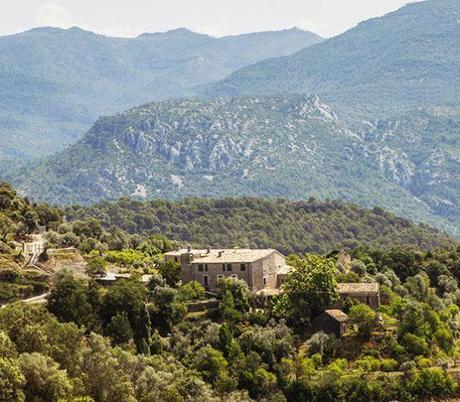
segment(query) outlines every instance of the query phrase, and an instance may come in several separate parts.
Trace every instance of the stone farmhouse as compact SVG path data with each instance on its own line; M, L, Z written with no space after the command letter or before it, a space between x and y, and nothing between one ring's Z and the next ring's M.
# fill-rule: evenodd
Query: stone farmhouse
M182 267L182 281L186 283L192 281L196 281L203 285L207 291L214 292L220 279L232 277L236 279L245 280L250 290L255 292L279 288L289 268L286 264L284 255L273 249L194 249L190 248L165 253L165 260L179 262Z

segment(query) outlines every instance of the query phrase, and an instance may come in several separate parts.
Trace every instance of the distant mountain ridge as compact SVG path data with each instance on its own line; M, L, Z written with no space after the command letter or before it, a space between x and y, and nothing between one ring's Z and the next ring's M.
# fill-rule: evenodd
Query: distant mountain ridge
M233 71L266 58L289 54L322 40L318 35L297 29L249 34L220 38L216 38L182 29L162 33L144 34L136 38L112 38L75 28L65 30L57 28L39 28L19 34L0 37L0 141L0 173L5 164L22 159L50 154L73 142L85 131L98 116L113 113L145 102L187 95L192 87L222 78Z
M219 82L210 84L201 91L208 96L236 96L267 95L282 93L316 93L348 119L360 110L359 116L382 115L388 110L444 105L460 106L459 86L460 54L457 47L460 42L460 0L427 0L409 4L382 17L367 20L342 34L311 47L303 49L292 55L266 60L239 70Z

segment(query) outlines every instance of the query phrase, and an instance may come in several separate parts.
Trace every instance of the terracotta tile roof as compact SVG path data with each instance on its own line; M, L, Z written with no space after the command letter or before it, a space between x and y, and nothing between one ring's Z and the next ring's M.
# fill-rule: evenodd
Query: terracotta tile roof
M273 253L279 253L273 249L211 249L209 253L205 250L201 249L191 249L190 253L194 255L193 264L216 263L249 263L257 261L268 256ZM165 255L176 256L180 256L189 252L187 249L184 249L167 253Z
M379 283L337 283L337 289L339 294L353 294L357 295L362 294L377 294L379 291Z
M281 293L281 289L277 288L265 288L256 292L256 294L260 295L269 296L276 296L280 294Z
M345 322L349 320L349 316L347 314L340 310L336 309L327 309L329 310L325 310L325 313L334 319L339 322Z
M181 250L176 250L165 253L165 255L170 256L179 257L183 254L187 254L188 253L188 249L179 249ZM204 254L208 251L205 249L192 249L190 252L195 255L199 255Z

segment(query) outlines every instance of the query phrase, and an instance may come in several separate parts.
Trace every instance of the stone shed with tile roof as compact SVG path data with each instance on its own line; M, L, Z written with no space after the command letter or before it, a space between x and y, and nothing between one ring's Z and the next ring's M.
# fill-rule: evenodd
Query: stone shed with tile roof
M327 334L333 334L340 338L346 330L346 326L349 319L348 315L342 311L337 309L328 309L321 314L312 321L313 327L316 331L322 331Z

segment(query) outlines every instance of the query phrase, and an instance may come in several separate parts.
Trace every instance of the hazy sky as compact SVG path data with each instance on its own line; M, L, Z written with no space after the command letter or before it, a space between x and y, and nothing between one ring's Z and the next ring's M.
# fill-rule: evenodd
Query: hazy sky
M267 30L283 29L295 26L329 37L342 32L361 21L396 9L407 3L409 0L0 0L0 35L16 33L38 26L57 26L65 28L75 26L111 36L136 36L141 33L163 31L179 27L185 27L195 31L217 36Z

